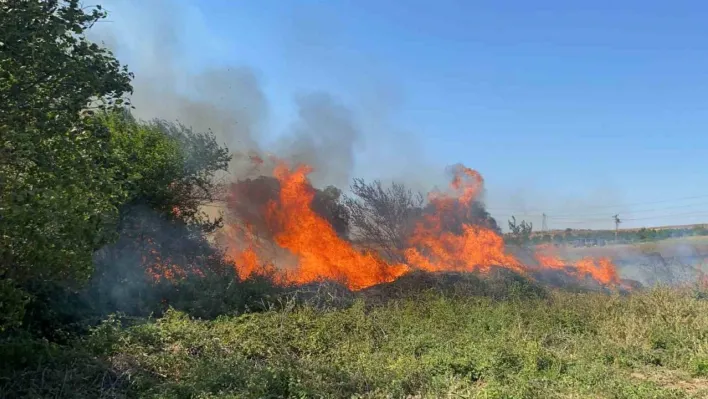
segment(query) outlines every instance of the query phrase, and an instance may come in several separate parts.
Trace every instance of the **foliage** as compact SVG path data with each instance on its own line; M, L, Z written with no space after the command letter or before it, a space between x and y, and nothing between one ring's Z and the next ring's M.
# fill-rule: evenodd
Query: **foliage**
M129 209L144 206L154 211L163 218L178 219L187 224L200 226L205 232L210 232L220 225L221 219L210 221L200 207L214 202L218 187L215 178L216 173L226 170L231 157L227 148L219 145L211 132L196 132L183 125L162 120L156 120L146 123L136 121L130 114L124 112L102 115L99 120L110 129L114 150L113 161L121 166L120 173L117 178L126 188L129 198L122 207L121 219L124 223L130 216Z
M83 282L90 276L92 268L91 254L114 238L119 205L126 199L126 193L120 184L114 184L117 171L106 164L111 152L111 141L108 129L85 116L91 106L107 110L123 106L123 95L131 92L130 80L133 76L108 51L86 40L83 32L106 15L98 6L89 13L75 1L32 1L11 0L0 2L0 185L2 192L0 199L0 275L7 289L10 280L17 290L31 281L60 281L69 285ZM12 296L0 299L4 304L14 300ZM1 295L12 291L3 289Z
M17 287L12 280L6 279L0 280L0 333L6 329L11 328L15 328L20 326L25 314L25 307L29 299L26 293Z
M2 85L0 89L0 115L3 121L3 129L19 128L17 134L32 134L23 130L41 129L43 134L65 134L77 124L80 111L84 110L91 99L99 100L105 108L122 102L122 94L132 92L130 81L132 76L125 66L121 66L108 50L88 41L82 34L94 24L107 16L99 5L88 14L78 0L53 0L39 1L7 0L0 4L1 23L0 28L0 74ZM17 148L20 152L26 148Z
M354 179L351 189L352 196L345 198L344 202L350 213L354 240L369 249L382 253L392 261L404 262L403 250L409 246L408 240L417 223L427 215L436 215L436 219L440 219L442 229L457 234L463 234L463 225L477 225L486 227L496 232L501 233L496 221L486 210L482 202L472 201L468 203L454 202L446 202L444 211L438 209L439 205L432 201L426 203L421 193L414 192L401 183L392 182L387 188L378 179L368 184L362 179Z
M25 318L25 326L39 335L56 340L64 340L69 335L82 331L111 312L119 311L132 316L144 316L164 310L165 304L177 301L176 292L181 290L186 293L194 286L180 281L180 287L173 281L152 281L164 277L185 278L192 283L211 271L225 277L224 271L233 270L233 266L221 264L221 254L210 245L205 235L219 225L220 220L209 220L198 208L213 198L216 188L213 177L216 172L226 169L229 158L227 149L217 145L212 135L196 133L182 126L160 121L147 123L139 122L126 113L97 114L96 121L106 127L110 134L112 151L104 166L115 170L115 184L121 185L127 194L125 202L120 208L116 240L95 253L93 259L95 269L86 287L79 290L69 290L53 282L32 281L27 288L34 296ZM226 295L225 302L233 295Z
M101 120L110 129L114 142L114 162L121 166L119 180L125 187L130 196L120 209L119 239L96 254L94 258L97 269L92 281L93 285L105 285L107 289L119 282L144 285L146 268L152 265L175 267L191 272L217 258L218 254L208 243L204 234L211 232L221 224L221 217L211 221L200 207L213 201L218 188L214 178L216 173L226 170L230 157L228 149L217 144L213 135L206 133L197 133L184 126L157 120L149 123L138 122L126 114L105 115Z
M0 372L0 397L144 397L148 398L283 397L421 397L553 398L566 397L657 398L705 398L708 392L705 376L708 362L704 333L708 326L708 303L693 296L690 291L659 289L625 296L555 292L550 297L500 301L485 297L451 297L431 292L372 306L363 298L346 309L319 311L306 306L199 322L180 311L170 311L157 320L142 323L107 321L89 336L65 348L23 340L2 342L0 349L5 356Z
M517 223L516 219L513 215L508 222L509 229L509 233L505 234L505 241L508 243L513 243L518 245L523 244L529 242L533 227L533 224L523 220L519 223Z
M83 33L106 15L99 5L92 9L82 8L78 1L24 1L14 0L0 3L0 183L3 189L0 205L3 217L0 226L0 302L6 315L1 326L15 326L23 317L26 326L42 334L56 336L66 325L78 324L87 304L102 308L117 284L126 283L129 288L146 282L143 262L112 262L116 257L124 261L139 248L157 252L160 248L150 248L144 244L154 242L154 233L161 228L169 229L169 236L185 250L194 250L194 257L204 256L208 249L203 234L219 226L220 220L209 220L200 210L200 206L212 200L216 187L213 174L225 169L230 158L227 149L218 145L211 133L196 133L184 126L163 121L137 122L125 111L132 75L107 50L87 41ZM164 224L146 227L142 218L147 213L154 215ZM90 278L89 289L79 289Z
M100 7L82 8L77 1L14 1L0 3L0 180L2 184L0 238L0 302L3 313L0 328L17 327L22 320L27 331L54 340L64 342L113 310L142 316L163 311L167 300L201 315L245 309L249 287L235 294L227 279L234 280L233 265L224 265L220 254L210 246L205 235L220 226L221 218L211 220L199 209L213 200L217 189L215 174L225 170L230 158L228 150L217 143L210 132L197 133L184 126L163 121L137 122L125 109L132 76L107 50L85 40L84 31L106 16ZM221 305L199 310L180 301L208 283L222 296ZM267 284L259 286L264 296L269 292ZM169 281L150 281L165 276Z

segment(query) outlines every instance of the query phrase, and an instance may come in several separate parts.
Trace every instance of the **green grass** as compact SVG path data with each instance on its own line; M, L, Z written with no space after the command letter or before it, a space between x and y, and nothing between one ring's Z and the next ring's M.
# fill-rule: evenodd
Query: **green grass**
M71 346L60 347L16 338L0 346L5 359L0 380L0 397L58 397L235 398L317 397L398 398L708 398L708 309L708 302L689 291L657 289L625 296L590 293L551 292L547 297L512 295L504 299L425 292L394 300L369 303L360 298L344 308L325 310L304 306L284 306L280 310L219 318L208 321L195 320L180 312L170 311L160 319L121 326L117 321L109 321Z

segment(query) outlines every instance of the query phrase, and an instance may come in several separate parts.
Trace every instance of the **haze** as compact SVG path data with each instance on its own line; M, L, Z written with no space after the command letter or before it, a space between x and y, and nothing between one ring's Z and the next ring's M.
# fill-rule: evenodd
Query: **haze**
M706 6L700 3L597 2L573 5L560 1L530 2L391 2L355 1L324 2L134 1L117 0L104 2L113 17L96 28L92 35L110 45L135 73L135 103L138 116L176 118L201 129L213 129L234 152L257 148L276 151L313 163L318 169L314 183L346 186L352 177L398 179L423 190L444 183L444 166L461 162L480 171L486 179L488 209L503 224L512 214L541 228L541 213L547 213L549 228L614 228L612 215L620 213L626 227L702 223L708 215L708 192L701 186L705 160L707 112Z

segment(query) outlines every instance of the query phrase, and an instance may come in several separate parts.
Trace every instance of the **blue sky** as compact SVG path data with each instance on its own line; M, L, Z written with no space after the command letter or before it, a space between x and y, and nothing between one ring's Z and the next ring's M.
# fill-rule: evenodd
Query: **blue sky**
M476 1L233 1L225 0L135 1L133 9L116 0L106 4L111 13L111 24L124 46L117 54L140 74L140 59L132 45L145 39L140 32L162 6L172 12L179 24L179 63L190 72L218 66L245 65L256 71L268 101L268 138L275 140L294 118L293 96L301 91L322 90L331 93L358 112L366 131L366 145L357 155L356 175L387 178L391 169L430 181L447 165L460 162L480 171L486 178L488 208L503 222L511 213L541 226L540 213L547 213L550 228L611 228L614 212L626 219L625 227L707 222L708 218L708 189L704 175L708 162L708 53L708 5L701 2L656 2Z

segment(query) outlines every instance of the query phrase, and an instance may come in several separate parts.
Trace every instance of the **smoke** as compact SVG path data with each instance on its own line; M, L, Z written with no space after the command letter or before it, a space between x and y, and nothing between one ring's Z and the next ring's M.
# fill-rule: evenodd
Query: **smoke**
M160 295L164 295L146 273L162 277L169 275L181 276L194 275L195 271L205 272L215 267L213 255L217 253L195 227L169 221L145 205L135 205L123 210L125 216L118 240L102 248L94 254L95 271L85 293L90 300L92 309L100 314L106 314L119 311L134 315L144 314L157 310L154 306L160 303Z
M565 259L575 260L587 257L609 257L615 263L622 278L637 281L647 288L656 285L667 285L671 286L684 285L690 285L696 282L702 273L706 272L705 264L708 259L708 251L704 241L697 239L688 239L684 238L680 240L669 240L636 244L624 244L601 247L582 247L578 248L566 247L559 247L555 249L561 257Z
M331 185L346 187L351 179L355 164L355 155L363 142L363 132L354 112L333 94L321 90L299 93L292 99L296 114L284 132L273 132L274 121L270 120L270 104L263 87L262 78L257 70L246 65L194 66L184 29L188 26L191 35L209 38L205 46L218 50L222 46L201 24L200 11L178 2L155 1L145 2L130 1L124 2L106 1L105 7L110 13L110 23L97 25L90 33L90 38L109 47L122 62L126 62L135 74L132 103L135 108L134 113L140 120L158 118L177 121L198 131L212 131L219 142L227 145L234 155L229 171L232 179L248 177L253 171L249 154L275 153L279 157L294 162L306 163L314 167L313 182L316 186ZM265 174L272 165L266 165L257 171ZM274 136L281 136L273 142L267 139Z
M229 65L196 70L190 64L184 43L184 26L190 26L190 34L200 34L193 21L189 21L190 9L176 2L159 1L131 2L106 1L105 8L109 11L110 23L96 25L89 33L92 40L102 42L113 51L122 62L127 63L135 75L132 101L135 116L142 119L160 118L179 122L198 131L212 131L219 142L225 144L233 151L259 150L258 138L268 116L268 104L257 72L247 66ZM231 168L232 173L243 169L243 157L236 156ZM171 13L164 13L164 9L170 9Z
M295 162L313 165L315 169L311 177L314 183L335 185L340 187L345 186L349 183L355 165L354 152L356 145L361 143L362 135L351 111L329 94L320 92L298 96L296 100L299 117L293 126L290 135L280 142L276 150L277 154Z
M99 24L89 31L92 39L104 43L135 73L133 102L136 116L143 119L160 118L178 121L199 131L211 130L219 142L226 144L234 155L229 171L228 181L254 176L250 155L272 153L291 161L309 163L316 171L310 176L315 186L335 185L346 190L353 176L400 182L417 191L427 192L436 187L443 189L448 185L443 165L426 158L426 148L422 147L413 132L393 122L404 104L405 92L396 83L395 78L372 69L370 59L350 59L352 52L342 52L335 20L312 19L307 7L299 8L300 13L288 19L290 35L285 36L287 61L295 66L287 69L303 70L317 65L335 80L354 82L347 100L326 90L300 91L284 106L269 88L268 81L261 71L237 61L238 55L231 54L229 38L215 34L200 9L180 0L103 0L103 4L109 12L109 22ZM549 213L549 227L588 227L554 214L577 215L588 205L617 204L616 190L601 188L580 198L555 198L530 188L520 192L510 192L492 178L487 186L485 201L503 229L511 214L533 222L536 229L542 226L541 213ZM610 213L605 221L597 220L596 227L613 227ZM256 173L268 173L273 165L268 163L268 157L262 157L266 162ZM354 63L354 72L344 72L343 63ZM235 41L248 41L247 32L243 32ZM529 209L519 216L518 209Z
M272 153L293 163L305 163L313 167L314 173L309 176L314 186L334 185L345 189L354 175L402 182L411 188L426 192L436 187L445 191L448 181L443 165L436 165L425 158L425 149L417 145L415 135L394 123L395 114L404 102L404 92L388 79L378 76L355 90L359 95L359 103L348 97L348 102L326 90L298 91L289 104L293 112L286 113L288 120L282 121L277 118L285 115L273 113L281 103L269 92L262 73L255 68L232 61L224 55L229 46L219 37L212 34L199 9L177 2L158 1L150 2L108 2L105 7L113 12L112 23L99 26L93 33L95 39L111 46L121 61L126 62L135 73L133 102L136 116L143 119L160 118L178 121L199 131L212 130L218 141L228 145L234 156L226 179L233 181L258 174L269 174L274 165L265 154ZM291 50L306 49L300 55L308 58L309 64L315 64L326 52L323 48L334 44L329 40L319 41L316 35L305 35L318 42L317 51L297 41L291 44ZM254 170L251 156L255 152L265 161L258 170ZM503 228L508 217L494 214ZM322 65L336 68L338 63L330 59ZM195 53L194 40L199 40L200 51ZM333 71L334 75L344 79L341 71ZM493 208L495 203L488 197L487 203ZM366 69L359 74L370 75ZM542 223L534 220L536 227Z

